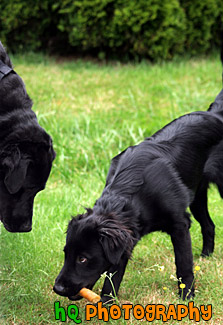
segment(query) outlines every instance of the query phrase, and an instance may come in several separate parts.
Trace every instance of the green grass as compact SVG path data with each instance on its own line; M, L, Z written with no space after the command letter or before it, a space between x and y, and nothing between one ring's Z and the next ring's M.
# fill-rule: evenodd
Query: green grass
M27 234L10 234L1 225L1 317L0 324L47 324L60 323L54 319L54 301L59 301L64 308L69 305L68 299L57 296L52 290L53 283L63 263L63 249L67 224L71 216L84 211L82 206L91 206L100 195L104 185L110 159L128 146L138 143L173 119L185 113L197 110L206 110L221 88L221 66L217 55L205 58L191 60L187 59L158 65L151 65L147 63L122 65L116 64L105 66L90 62L77 61L61 62L39 55L12 56L15 69L23 78L28 92L34 102L33 110L37 113L40 124L52 135L57 155L50 178L44 191L38 194L35 200L33 228L32 232ZM179 304L176 282L169 278L171 274L175 275L175 265L172 245L169 237L162 233L153 233L143 238L135 248L132 259L129 263L119 293L120 304L126 301L145 306L149 304ZM195 306L213 304L213 316L209 324L223 324L223 267L222 263L223 253L223 205L215 188L211 188L209 200L210 211L216 226L216 247L212 257L203 260L200 256L202 246L200 228L197 222L193 222L191 231L195 264L202 268L196 275L196 291ZM130 321L110 321L111 324L133 324L137 322L132 316ZM80 317L84 318L85 301L77 302L80 307ZM98 293L103 285L101 279L95 289ZM192 323L186 317L183 323ZM161 324L161 321L154 321L153 324ZM164 266L162 273L159 266ZM91 323L98 324L96 319ZM167 323L178 323L176 320Z

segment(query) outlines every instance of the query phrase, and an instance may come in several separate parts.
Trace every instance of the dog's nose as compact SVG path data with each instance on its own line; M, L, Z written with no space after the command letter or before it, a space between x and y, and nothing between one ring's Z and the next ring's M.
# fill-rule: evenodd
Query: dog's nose
M4 227L5 227L7 231L15 233L16 232L30 232L32 229L32 224L28 223L20 225L14 224L8 224L3 221Z
M30 232L32 229L32 223L28 222L26 222L22 224L17 226L14 226L13 229L14 232Z
M66 288L65 287L59 284L55 284L53 288L53 289L55 292L56 293L63 296L64 294L65 296Z
M21 225L19 228L18 232L30 232L32 229L32 225L30 224L24 224L26 225Z

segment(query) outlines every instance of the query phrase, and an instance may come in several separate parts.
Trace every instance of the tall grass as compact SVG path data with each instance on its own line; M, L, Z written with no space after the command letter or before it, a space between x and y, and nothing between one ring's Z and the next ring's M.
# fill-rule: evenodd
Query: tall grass
M54 301L60 301L61 305L66 306L70 303L68 299L57 296L52 290L53 283L63 263L63 249L67 224L71 216L83 211L83 206L92 206L101 193L109 166L110 159L128 146L139 142L176 117L195 110L206 110L221 88L221 67L217 55L197 60L184 60L154 65L146 63L121 65L117 64L101 65L91 62L75 61L59 62L41 55L34 54L12 57L17 72L23 77L28 92L34 103L33 108L37 114L40 124L52 135L57 156L46 189L37 195L35 200L33 230L27 234L10 234L1 225L1 304L2 324L55 324L53 307ZM153 233L143 238L135 248L132 259L129 263L119 293L120 304L126 301L144 306L153 303L165 304L178 303L176 282L170 278L171 274L175 275L175 265L172 245L169 237L162 233ZM216 247L212 257L205 259L200 258L202 240L199 225L194 220L191 231L195 266L199 265L202 269L197 273L195 305L213 304L213 317L209 324L223 324L223 299L222 290L223 268L222 264L223 252L223 205L215 188L211 188L209 200L210 211L216 226ZM119 320L121 324L135 324L137 320L133 318L129 321ZM85 302L77 302L83 318ZM97 284L95 290L99 292L102 286L102 279ZM192 323L186 318L183 323Z

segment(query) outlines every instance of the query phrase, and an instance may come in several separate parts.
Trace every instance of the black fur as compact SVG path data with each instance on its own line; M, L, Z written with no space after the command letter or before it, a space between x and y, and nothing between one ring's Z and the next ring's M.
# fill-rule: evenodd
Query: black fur
M13 71L1 79L0 84L0 217L6 229L11 232L26 232L32 229L33 202L36 194L43 189L50 173L52 162L55 157L55 153L52 144L52 139L38 123L35 113L32 110L32 102L27 93L23 82L19 75ZM12 68L12 62L0 42L0 59L3 63Z
M193 260L189 230L190 226L190 218L186 210L189 206L192 213L201 226L203 237L203 246L202 255L206 256L212 253L214 249L214 224L209 215L207 204L207 196L208 184L211 182L217 185L220 194L223 199L223 89L207 112L195 112L178 118L138 145L128 148L113 159L108 174L105 187L101 196L96 202L92 210L88 209L86 213L71 220L68 226L65 250L65 260L64 265L55 282L54 291L60 295L68 297L73 300L80 299L78 292L83 287L92 288L102 273L106 271L113 275L112 279L116 293L117 293L133 248L143 235L156 231L164 231L170 235L174 247L177 278L181 280L186 286L182 293L179 287L179 293L185 298L194 296ZM110 299L107 295L115 293L109 280L105 279L101 295L102 301L106 302Z

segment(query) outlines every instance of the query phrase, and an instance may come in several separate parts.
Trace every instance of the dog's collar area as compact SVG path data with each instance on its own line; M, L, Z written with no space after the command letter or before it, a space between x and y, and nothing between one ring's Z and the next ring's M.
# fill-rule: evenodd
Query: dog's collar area
M0 60L0 80L1 80L11 72L14 70L5 64Z

